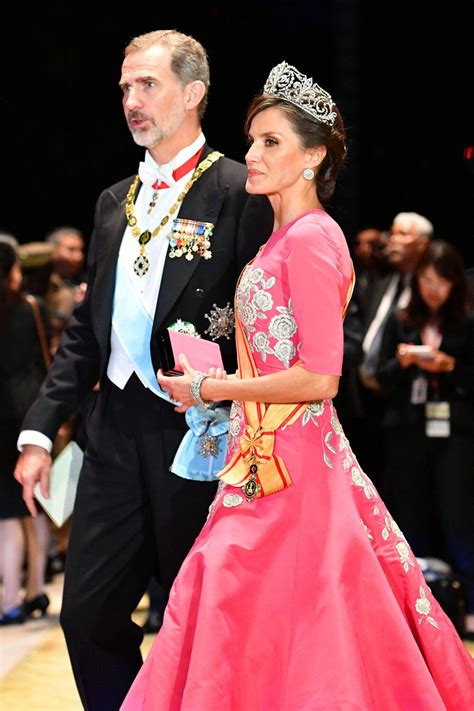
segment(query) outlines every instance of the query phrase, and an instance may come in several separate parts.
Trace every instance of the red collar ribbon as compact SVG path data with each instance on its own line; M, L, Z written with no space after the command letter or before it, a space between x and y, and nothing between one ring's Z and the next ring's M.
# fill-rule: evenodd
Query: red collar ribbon
M195 154L184 163L173 171L172 176L175 181L179 180L188 173L195 168L198 163L199 159L204 148L202 145ZM154 190L158 190L163 189L169 187L167 183L160 180L156 180L152 187Z

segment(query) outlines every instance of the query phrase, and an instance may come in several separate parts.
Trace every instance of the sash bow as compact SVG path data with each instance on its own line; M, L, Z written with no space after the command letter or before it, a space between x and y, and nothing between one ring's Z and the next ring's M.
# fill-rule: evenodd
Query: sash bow
M208 409L201 406L193 406L186 411L185 418L189 428L180 444L170 469L173 473L183 478L201 481L214 481L225 462L230 407L226 406L218 406Z
M245 463L250 464L255 461L263 464L269 461L273 454L275 439L275 432L270 430L263 431L260 426L256 429L248 424L245 431L240 438L240 450Z

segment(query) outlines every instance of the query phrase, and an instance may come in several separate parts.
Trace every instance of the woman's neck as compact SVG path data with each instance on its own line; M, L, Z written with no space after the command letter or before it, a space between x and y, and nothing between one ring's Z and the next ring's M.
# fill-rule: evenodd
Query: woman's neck
M296 193L288 194L276 193L272 195L268 195L275 217L274 229L276 230L293 221L300 215L312 209L324 209L316 194L316 190L309 190L302 193L294 194Z
M428 318L427 325L432 326L436 326L439 322L439 311L430 311Z

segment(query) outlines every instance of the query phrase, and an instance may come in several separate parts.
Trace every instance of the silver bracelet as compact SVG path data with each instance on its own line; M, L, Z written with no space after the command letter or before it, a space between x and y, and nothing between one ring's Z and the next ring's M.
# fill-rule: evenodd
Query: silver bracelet
M198 372L194 377L191 383L189 388L190 394L194 401L198 404L207 408L211 406L214 403L211 401L204 401L201 396L201 389L203 381L210 376L202 372Z

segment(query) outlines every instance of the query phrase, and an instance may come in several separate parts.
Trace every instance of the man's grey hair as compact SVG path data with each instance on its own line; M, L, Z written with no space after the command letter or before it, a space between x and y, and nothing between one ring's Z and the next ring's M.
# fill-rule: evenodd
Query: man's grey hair
M171 69L178 78L182 87L194 81L201 81L205 86L206 92L198 107L198 113L201 120L205 112L210 82L209 64L207 55L203 46L194 38L174 30L158 30L135 37L129 42L124 51L125 57L134 52L142 51L155 44L160 44L171 51Z
M423 237L432 238L434 230L433 225L427 218L415 212L402 212L397 214L393 221L394 223L400 221L406 224L415 225L418 236Z
M74 227L69 227L65 226L63 227L57 228L48 234L45 241L55 246L59 245L64 238L71 235L78 237L82 240L84 239L81 231Z
M17 250L19 246L18 240L12 235L13 234L0 232L0 242L3 243L9 244L13 249Z

